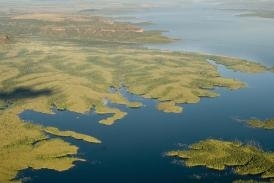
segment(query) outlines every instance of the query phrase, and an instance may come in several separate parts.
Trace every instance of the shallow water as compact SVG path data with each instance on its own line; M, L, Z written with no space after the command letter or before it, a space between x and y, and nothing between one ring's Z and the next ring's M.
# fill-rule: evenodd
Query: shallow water
M274 73L267 73L250 75L232 71L219 66L220 72L225 76L236 78L247 83L248 87L240 90L232 91L220 88L216 89L222 96L212 99L203 97L198 104L192 104L184 105L184 112L180 114L168 114L155 110L156 101L144 99L130 94L124 90L120 91L131 100L137 100L142 102L146 105L139 109L132 109L122 106L118 106L129 114L123 119L111 126L104 126L97 123L104 117L91 113L82 115L66 111L62 112L56 111L56 115L48 115L31 111L26 111L20 115L22 119L29 120L47 126L55 126L63 130L72 130L95 136L104 142L99 145L94 145L68 138L64 138L80 147L79 152L80 157L87 159L87 162L76 163L77 166L67 171L59 173L54 171L46 170L34 171L30 169L21 172L19 177L31 177L30 179L26 178L24 182L39 183L46 183L65 182L72 183L79 182L83 183L90 182L102 183L107 182L160 182L164 183L171 182L230 182L239 178L234 175L231 170L220 172L199 168L187 168L172 162L172 159L163 156L164 152L179 148L185 144L190 144L206 138L215 138L227 140L240 140L246 143L253 143L260 146L264 149L274 151L274 132L250 128L238 120L248 119L253 116L264 119L274 117ZM157 23L148 28L170 30L167 34L183 40L168 45L152 46L156 48L178 50L198 51L250 58L269 65L274 65L274 43L274 37L269 33L274 32L274 20L254 18L242 18L233 16L233 12L214 10L206 5L200 6L191 5L191 8L159 9L151 10L141 14L135 13L143 19Z

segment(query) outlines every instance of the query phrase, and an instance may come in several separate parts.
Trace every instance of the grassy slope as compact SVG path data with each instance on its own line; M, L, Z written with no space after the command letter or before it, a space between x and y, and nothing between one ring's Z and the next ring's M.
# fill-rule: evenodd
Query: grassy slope
M110 93L109 87L119 88L121 83L133 94L141 95L146 98L154 98L161 102L172 101L173 105L167 105L159 104L158 108L164 111L174 111L173 106L177 104L190 103L197 103L201 97L214 97L218 95L211 90L216 86L226 87L232 89L239 89L245 85L237 80L223 77L219 74L216 67L207 62L207 58L214 59L210 56L182 53L163 52L159 51L134 48L127 48L123 47L113 48L109 47L99 48L92 48L80 47L76 45L50 45L44 42L33 42L29 43L18 43L2 46L0 53L2 56L1 66L5 72L1 72L5 77L1 78L2 92L7 95L14 92L19 88L25 88L37 91L49 91L50 93L45 96L41 96L38 105L43 104L43 106L31 107L35 110L48 109L53 105L60 109L65 109L81 113L88 112L91 108L95 108L96 112L101 114L110 113L115 114L110 119L101 123L110 124L116 119L120 119L126 114L116 108L111 108L103 104L105 99L114 103L123 104L129 107L137 107L142 105L135 102L129 101L118 92ZM233 69L238 70L236 69L254 72L263 71L265 67L252 63L247 64L241 60L233 59ZM22 97L16 97L9 99L15 103L25 99L24 92ZM228 63L223 61L229 58L222 57L214 57L217 63ZM33 99L31 104L34 106L37 100ZM12 45L13 49L9 49Z

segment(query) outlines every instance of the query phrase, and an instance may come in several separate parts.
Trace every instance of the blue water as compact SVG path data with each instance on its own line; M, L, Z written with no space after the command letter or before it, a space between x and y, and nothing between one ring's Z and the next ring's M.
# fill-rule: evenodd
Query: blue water
M185 111L181 114L169 114L157 111L155 107L158 102L131 95L124 90L120 91L131 100L141 101L145 106L139 109L132 109L122 106L118 106L129 114L126 117L111 126L104 126L97 123L104 117L91 112L85 115L64 111L58 111L53 115L49 115L30 111L26 111L21 114L22 119L47 126L55 126L63 130L72 130L94 136L103 141L99 146L68 138L64 139L80 147L79 156L88 160L84 162L78 162L74 168L64 172L57 172L49 170L42 170L36 171L29 169L21 172L18 177L25 177L25 182L32 183L50 183L61 182L74 183L78 182L85 183L93 182L97 183L158 182L164 183L195 182L230 182L241 177L235 176L231 170L219 172L200 167L196 168L187 168L174 162L171 158L163 157L163 153L208 138L214 138L228 140L239 140L245 143L256 144L265 150L274 151L274 132L251 128L239 121L253 117L265 119L274 117L274 73L248 74L230 71L219 65L219 70L224 76L236 78L247 83L248 87L240 90L232 91L221 88L215 89L221 96L213 99L203 97L198 104L191 104L183 105ZM268 65L273 65L274 55L274 39L272 35L274 24L273 20L254 18L243 18L232 16L232 12L215 10L209 11L210 7L206 6L191 6L191 9L181 7L172 11L168 9L164 10L151 10L138 16L156 23L153 28L169 30L168 34L174 37L182 38L182 41L168 45L152 46L155 48L176 50L199 51L251 58Z
M164 34L173 38L179 38L180 40L171 44L159 45L158 46L150 45L150 47L168 50L201 52L231 56L255 60L270 66L274 66L274 46L273 41L274 23L274 19L269 19L254 17L242 17L236 16L240 12L220 10L219 7L214 4L209 4L200 2L196 3L186 4L180 6L162 7L148 10L145 12L143 11L131 13L127 16L134 16L133 20L142 22L143 21L148 21L154 24L145 28L150 29L165 30ZM127 15L121 14L120 16L124 17Z
M129 99L142 101L146 106L139 109L131 109L124 107L121 108L128 112L128 116L109 127L98 124L98 120L102 119L105 116L99 116L91 112L86 115L82 115L66 111L62 112L56 111L56 115L48 115L31 111L26 111L20 115L24 120L31 120L46 126L56 126L63 130L73 130L83 133L92 135L102 140L104 144L98 145L91 145L87 143L66 138L70 142L80 147L79 154L80 157L87 159L87 162L77 163L75 168L65 172L59 173L52 171L44 170L38 171L28 170L23 172L22 176L31 176L32 180L27 182L41 183L66 181L65 182L103 182L194 182L229 182L238 178L230 171L219 172L208 170L204 168L193 168L189 169L177 164L172 163L172 159L163 156L163 153L169 150L180 148L179 144L190 144L206 138L215 138L227 140L239 140L246 143L250 143L258 145L266 150L274 150L274 132L250 128L243 123L237 121L237 119L247 119L253 116L261 118L268 118L273 117L273 109L274 99L272 96L274 89L274 75L270 73L255 75L236 73L220 68L225 75L234 76L248 83L249 87L241 90L230 91L220 88L216 90L221 93L221 96L215 99L203 98L199 104L189 104L184 106L184 112L181 114L168 114L160 112L155 109L156 101L145 99L123 92ZM202 176L200 179L195 179L196 175Z

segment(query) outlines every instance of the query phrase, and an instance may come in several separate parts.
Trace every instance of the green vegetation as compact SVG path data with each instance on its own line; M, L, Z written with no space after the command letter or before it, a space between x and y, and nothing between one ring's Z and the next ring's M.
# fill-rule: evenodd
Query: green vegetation
M198 103L201 97L214 97L219 96L212 90L217 86L233 89L243 88L245 84L234 79L222 77L215 66L210 64L207 60L211 59L237 71L252 72L261 72L267 69L259 64L238 59L231 59L226 57L164 51L144 49L137 46L143 43L161 43L172 41L157 31L145 31L138 27L125 23L114 22L105 18L88 16L81 16L65 14L26 14L16 15L12 14L0 17L1 29L2 33L12 36L12 41L7 44L0 44L0 158L0 182L12 182L18 171L31 167L35 169L46 168L61 171L71 168L74 162L81 159L72 156L77 154L77 147L73 146L62 140L55 138L50 139L45 133L50 133L59 136L66 136L91 142L99 143L100 141L89 136L70 131L61 131L52 127L45 128L27 123L19 119L18 115L25 110L32 110L45 113L52 113L51 108L55 107L60 110L68 110L84 114L92 109L99 114L113 114L108 118L99 122L106 125L112 124L117 120L122 118L127 114L117 108L112 108L108 106L106 101L134 108L141 107L141 103L127 100L119 91L121 82L132 94L140 95L146 98L155 99L159 102L158 109L167 112L181 112L182 108L177 104ZM114 87L116 92L109 92L109 87Z
M30 167L34 169L39 169L44 168L62 171L73 167L73 162L81 159L71 156L77 153L78 148L62 140L55 138L49 139L42 131L40 127L26 123L24 123L16 116L22 111L17 107L13 107L15 108L3 110L0 114L0 137L1 141L0 146L0 181L5 183L12 182L21 182L19 181L12 181L15 177L18 171L25 169Z
M49 112L52 106L62 110L68 110L81 113L84 113L93 108L100 114L112 114L114 116L100 122L104 124L110 124L126 115L123 111L111 108L104 104L104 99L113 103L125 105L129 107L139 107L142 105L133 101L129 101L117 91L113 93L109 93L109 86L119 88L121 82L132 94L141 95L146 98L154 98L163 103L158 106L160 110L172 112L179 112L182 110L177 107L171 110L166 108L176 104L193 103L198 103L201 97L214 97L218 95L211 90L216 86L226 87L230 89L237 89L245 86L242 82L232 79L222 77L218 72L216 67L207 62L207 59L212 56L183 53L177 53L143 49L139 48L127 48L122 46L115 48L110 47L100 48L94 48L80 47L74 44L52 45L46 42L41 42L33 41L30 43L22 43L18 41L12 45L13 49L10 49L10 45L2 46L0 53L4 54L0 66L2 71L0 81L1 91L6 96L10 96L10 100L15 104L20 103L21 107L43 112ZM47 91L47 95L41 95L34 97L24 96L39 92ZM252 71L256 68L261 67L254 63L250 63L249 66ZM18 88L23 88L30 89L30 94L25 91L20 93ZM16 97L10 94L17 92ZM239 60L239 66L241 67L241 60Z
M233 181L233 183L273 183L274 181L274 180L266 181L262 181L248 180L235 180L237 181Z
M264 121L262 120L255 119L251 119L247 121L247 124L252 127L256 128L260 128L264 129L273 130L274 128L274 119L269 119Z
M189 149L185 150L171 151L167 153L167 156L173 157L177 157L183 159L187 167L201 166L205 166L212 169L217 170L223 170L227 167L232 167L237 174L242 175L256 175L264 179L269 179L274 178L274 153L269 152L265 152L258 148L250 145L245 145L239 142L230 142L212 139L207 139L194 144L190 145Z
M183 109L181 108L183 107L177 106L176 107L176 103L172 101L168 101L166 102L162 102L158 103L157 108L162 111L166 112L177 113L181 113Z
M6 24L1 31L11 34L30 37L33 39L37 38L40 40L45 40L49 41L52 40L56 41L77 42L82 45L85 44L133 44L156 43L167 43L172 41L171 39L165 36L164 37L160 31L144 31L143 29L132 24L126 23L115 22L112 20L95 16L81 15L38 13L30 13L26 14L16 15L12 17L0 20Z
M57 128L53 127L48 127L44 128L44 130L45 132L56 136L65 137L70 137L76 139L85 141L91 143L101 143L101 141L95 138L88 135L86 135L78 133L71 131L61 131Z
M7 107L6 103L2 100L0 100L0 110L2 110L6 108Z
M254 66L250 67L251 62L250 62L246 60L240 60L235 58L227 57L221 57L213 56L209 59L212 60L218 64L221 64L226 66L226 67L235 71L245 72L250 73L255 73L262 72L266 71L266 67L262 65L256 64L258 65L252 65Z
M66 136L82 140L93 143L101 143L98 139L85 135L69 131L59 131L58 129L51 127L44 128L30 123L25 123L19 119L18 114L20 114L24 109L19 106L13 106L12 108L3 110L0 114L0 137L1 141L0 146L0 182L21 182L18 180L12 181L16 176L17 172L27 168L40 169L44 168L51 169L58 171L64 171L74 166L73 163L82 159L72 156L77 154L77 147L57 138L49 138L43 131L59 136Z

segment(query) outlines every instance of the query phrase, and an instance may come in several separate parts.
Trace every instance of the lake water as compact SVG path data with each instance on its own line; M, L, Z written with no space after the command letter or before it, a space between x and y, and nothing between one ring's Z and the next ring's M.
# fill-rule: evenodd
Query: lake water
M274 46L273 41L274 23L274 19L270 19L254 17L239 17L240 11L219 10L220 7L214 4L203 3L199 1L198 3L193 3L181 5L176 5L151 9L134 12L125 13L115 16L118 18L132 15L130 20L139 22L146 21L152 22L153 26L148 26L145 28L150 29L165 30L165 34L173 38L179 38L180 40L170 44L157 46L153 45L152 48L157 48L169 50L183 51L191 51L225 55L239 57L258 61L270 66L274 66Z
M137 100L142 102L146 105L139 109L132 109L121 106L118 107L129 113L126 117L111 126L104 126L97 123L104 117L91 113L83 115L66 111L62 112L56 111L56 115L48 115L31 111L26 111L20 115L22 119L29 120L47 126L55 126L63 130L71 130L95 136L104 142L100 145L64 138L70 142L80 147L79 156L88 160L84 162L78 162L74 168L64 172L57 172L49 170L40 170L36 171L29 169L21 172L18 177L25 177L25 182L32 183L54 183L61 182L74 183L78 182L85 183L93 182L98 183L159 182L163 183L196 182L231 182L236 179L243 178L235 176L231 170L220 172L209 170L205 168L187 168L176 163L169 158L163 156L163 153L208 138L214 138L228 140L239 140L246 143L254 143L269 151L274 151L274 132L250 128L238 120L255 117L264 119L274 117L274 73L267 73L251 75L230 71L220 65L219 69L224 76L233 77L248 83L248 87L237 91L232 91L220 88L215 89L222 95L214 99L202 98L201 103L184 105L184 112L180 114L168 114L155 110L156 101L144 99L130 94L124 90L120 91L131 100ZM151 21L156 23L146 29L155 29L168 30L167 35L183 40L167 45L149 46L155 48L177 50L196 51L234 56L253 59L270 66L274 65L274 37L270 34L274 32L274 20L268 19L235 17L233 12L216 10L207 5L192 5L187 7L151 9L144 12L135 12L134 16L139 19Z

